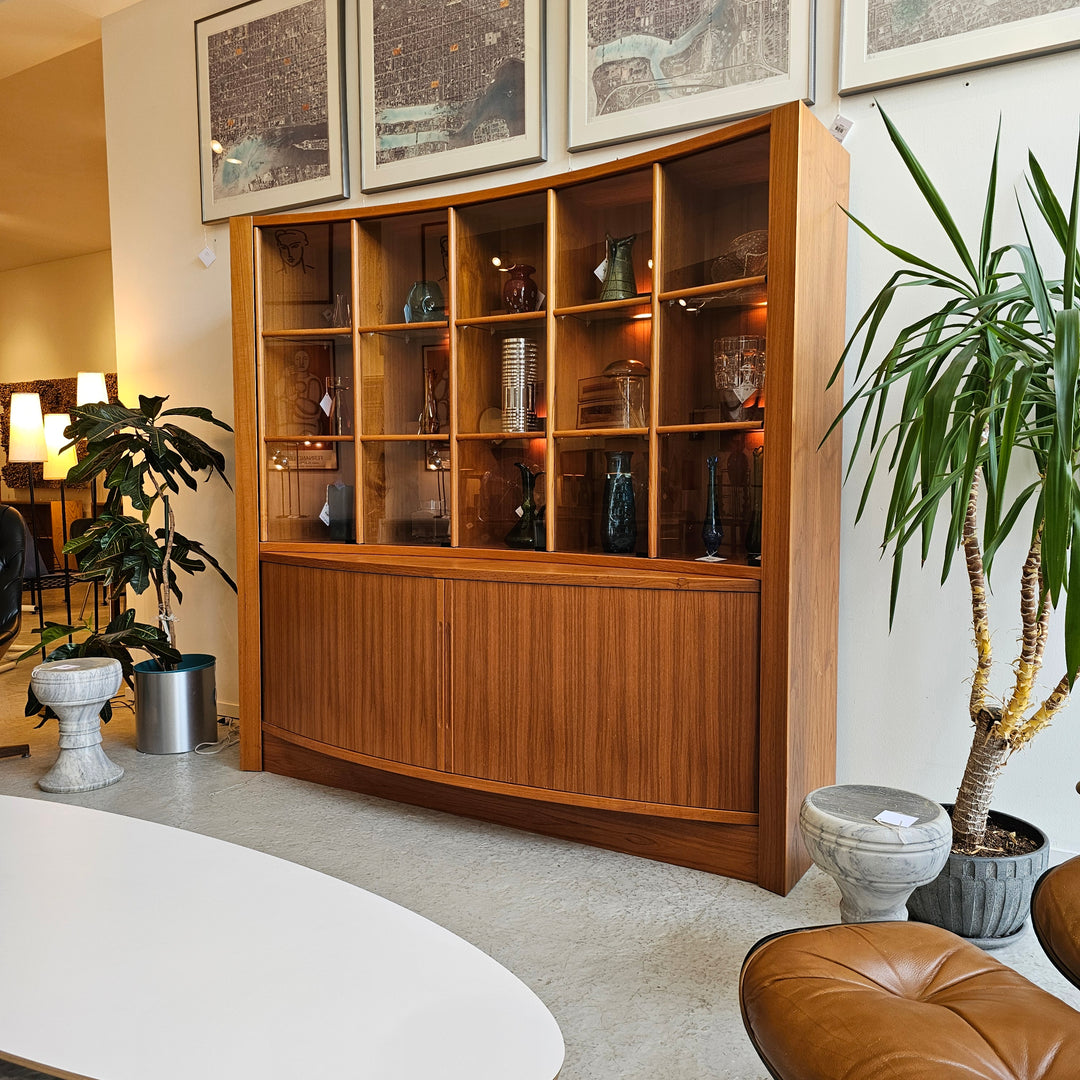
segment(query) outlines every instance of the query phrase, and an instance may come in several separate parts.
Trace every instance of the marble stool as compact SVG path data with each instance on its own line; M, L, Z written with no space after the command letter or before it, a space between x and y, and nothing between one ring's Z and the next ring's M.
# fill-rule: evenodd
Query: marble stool
M118 660L101 657L86 657L40 664L31 673L31 686L39 701L53 710L59 718L59 754L52 768L37 783L42 790L53 793L70 793L88 791L111 785L122 777L124 770L109 759L102 749L99 712L103 704L118 691L123 673Z
M951 819L940 805L917 794L891 788L862 785L838 785L819 789L806 796L800 814L800 830L812 860L835 880L841 892L840 912L843 923L907 919L906 902L913 889L936 878L948 859L952 840ZM886 825L875 819L883 810L915 819L909 826Z

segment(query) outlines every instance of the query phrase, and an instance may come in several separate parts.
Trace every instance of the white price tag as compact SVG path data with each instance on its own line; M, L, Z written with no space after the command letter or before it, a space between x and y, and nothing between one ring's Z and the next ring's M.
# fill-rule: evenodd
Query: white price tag
M523 510L521 506L519 506L515 509L515 513L519 518L523 516Z
M542 309L546 297L543 292L538 292L538 295L534 310L538 311Z
M905 828L911 826L918 820L916 816L911 816L888 810L883 810L873 819L883 824Z
M320 407L328 417L329 416L332 408L333 400L330 394L326 393L319 403Z
M207 245L199 252L197 257L203 264L205 268L209 268L216 259L216 253Z
M329 526L330 524L330 518L329 505L327 501L319 514L319 519L324 525Z
M607 257L595 268L594 272L595 276L602 282L604 281L607 269Z

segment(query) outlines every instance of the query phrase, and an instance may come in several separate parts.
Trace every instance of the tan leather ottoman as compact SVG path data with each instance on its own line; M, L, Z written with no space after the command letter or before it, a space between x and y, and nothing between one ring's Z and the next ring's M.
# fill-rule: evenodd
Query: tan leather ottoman
M1074 985L1080 986L1080 855L1059 866L1051 868L1044 873L1036 884L1031 901L1031 918L1038 940L1053 963ZM1076 1072L1080 1078L1080 1062Z
M1078 1080L1080 1076L1080 1014L973 945L938 927L908 922L878 922L797 930L760 941L745 959L739 987L744 1024L761 1058L777 1080Z

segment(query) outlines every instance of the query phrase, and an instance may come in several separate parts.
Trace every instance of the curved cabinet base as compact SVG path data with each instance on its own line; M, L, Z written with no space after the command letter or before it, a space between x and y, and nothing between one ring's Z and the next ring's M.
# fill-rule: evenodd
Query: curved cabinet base
M724 824L623 813L564 805L462 788L390 773L323 754L263 732L263 768L274 773L478 819L753 882L758 880L758 830L756 826Z

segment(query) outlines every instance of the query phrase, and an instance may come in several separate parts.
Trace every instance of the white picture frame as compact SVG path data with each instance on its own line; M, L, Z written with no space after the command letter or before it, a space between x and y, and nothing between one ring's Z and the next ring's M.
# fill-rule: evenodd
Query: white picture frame
M378 0L358 0L358 33L359 49L362 191L373 192L541 161L546 159L545 42L545 0L458 0L452 7L443 0L397 0L389 5ZM449 85L462 86L474 96L455 99L442 96ZM464 74L454 68L462 62L473 65ZM418 86L418 72L426 83Z
M202 221L209 224L237 215L263 213L348 197L348 181L343 100L343 41L341 0L254 0L195 22Z
M997 64L1005 63L1080 46L1080 0L1067 0L1070 6L1020 19L1004 21L953 34L939 34L929 25L922 32L931 36L890 47L883 45L871 49L871 38L885 39L882 18L897 0L843 0L841 15L839 94L845 96ZM986 19L1011 8L1003 3L999 11L993 4L986 7ZM909 36L914 38L919 31L913 30ZM948 10L943 4L937 10Z
M634 23L657 16L632 12L635 5L619 5L609 0L568 0L568 60L569 150L576 151L749 116L798 98L811 105L814 99L815 61L814 45L815 7L813 0L768 0L764 3L728 8L761 21L744 25L701 26L710 16L684 29L674 40L640 33ZM729 61L736 58L740 63L715 68L715 82L729 82L710 90L687 90L687 84L698 85L702 79L697 71L679 78L665 76L666 86L655 83L646 92L658 98L615 110L603 108L598 101L599 70L620 58L641 65L650 63L649 57L632 51L637 47L663 41L662 50L673 55L696 32L716 34L718 48L705 51ZM769 19L787 23L781 51L775 60L777 74L738 82L738 71L744 55L766 39ZM603 4L602 12L619 13L626 20L625 35L598 43L589 41L590 5ZM630 71L624 81L613 80L616 92L640 92L641 84ZM654 50L651 63L654 67L662 63ZM756 76L765 64L750 65Z

